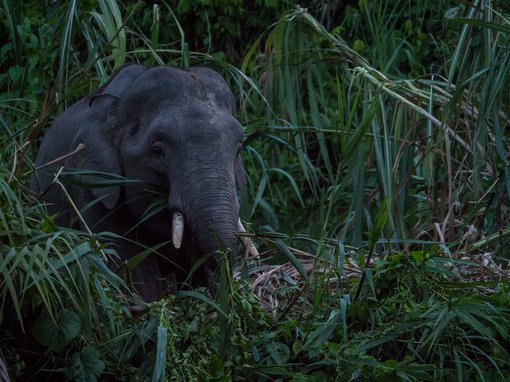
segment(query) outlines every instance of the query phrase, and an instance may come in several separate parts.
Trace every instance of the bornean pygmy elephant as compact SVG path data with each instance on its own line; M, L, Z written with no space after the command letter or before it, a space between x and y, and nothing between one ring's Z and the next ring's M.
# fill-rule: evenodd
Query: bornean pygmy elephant
M234 98L224 79L213 70L197 67L183 70L164 66L152 67L133 64L124 67L104 86L76 103L57 118L43 139L36 161L36 167L45 167L32 180L32 187L48 204L50 214L58 214L59 224L68 224L75 216L62 189L51 184L59 167L96 171L119 175L130 180L141 180L144 185L114 184L93 188L67 184L71 197L80 210L87 224L93 232L112 232L128 239L116 241L115 248L124 261L142 251L133 241L152 247L164 244L159 250L166 258L152 254L133 270L133 284L145 300L152 301L161 296L163 276L181 269L181 280L200 256L209 255L224 245L235 255L237 244L236 232L241 230L237 190L246 183L240 152L243 140L243 129L234 116ZM165 196L169 205L151 216L147 213L154 204L155 193L146 190L153 188ZM202 267L200 278L207 278L208 267Z

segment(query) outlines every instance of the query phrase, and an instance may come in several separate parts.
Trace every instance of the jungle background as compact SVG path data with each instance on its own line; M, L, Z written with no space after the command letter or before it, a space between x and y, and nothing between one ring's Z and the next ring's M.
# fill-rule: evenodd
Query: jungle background
M506 1L474 0L373 0L343 1L213 0L121 1L111 0L0 1L0 381L205 381L505 381L510 373L509 196L510 186L509 121L510 103L510 7ZM66 107L107 81L122 64L135 61L149 65L210 66L225 76L237 98L237 116L245 128L244 159L249 184L241 191L241 216L260 253L260 258L243 258L236 264L220 261L213 289L182 290L148 306L130 291L128 281L105 265L104 256L116 255L107 247L108 233L87 233L59 226L27 188L39 142L52 120Z

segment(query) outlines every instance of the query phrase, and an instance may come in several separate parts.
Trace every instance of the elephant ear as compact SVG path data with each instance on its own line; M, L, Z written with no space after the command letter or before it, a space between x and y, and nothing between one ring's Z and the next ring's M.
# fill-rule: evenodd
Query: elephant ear
M78 154L69 158L66 162L66 167L76 168L114 174L121 175L121 168L118 151L114 144L114 135L116 115L118 103L118 98L109 94L104 94L100 95L95 95L88 103L89 110L84 119L80 124L79 131L71 146L71 150L74 150L81 144L85 145L85 149ZM95 197L99 198L104 206L111 210L117 205L120 195L120 185L92 188L92 192Z

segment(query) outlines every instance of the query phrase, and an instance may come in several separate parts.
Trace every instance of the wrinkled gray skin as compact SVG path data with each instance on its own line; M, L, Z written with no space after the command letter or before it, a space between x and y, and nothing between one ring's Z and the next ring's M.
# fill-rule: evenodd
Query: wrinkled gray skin
M133 64L123 68L102 88L79 101L57 118L44 138L36 160L37 167L75 150L80 143L85 144L87 149L38 174L38 183L33 178L32 187L37 193L45 189L52 183L56 167L79 168L117 174L151 184L168 194L168 209L146 221L127 236L150 247L171 239L171 217L174 210L184 215L186 225L181 249L175 249L171 242L158 251L168 257L166 262L156 255L148 256L133 272L133 284L147 302L161 297L164 276L179 269L168 265L170 260L188 271L198 257L218 251L220 240L235 253L237 245L236 235L239 206L237 190L246 183L240 153L243 136L242 127L234 117L234 98L222 77L210 69L200 67L183 70L162 66L150 68ZM90 189L67 184L78 208L88 207L84 212L85 220L93 232L107 231L122 235L139 222L147 209L154 201L154 195L135 187L117 186ZM59 213L59 223L68 224L73 213L61 189L53 185L44 195L50 213ZM140 248L124 240L117 242L115 248L123 260L128 259L140 252ZM206 280L208 271L204 266L197 278ZM89 206L97 198L101 201ZM180 277L181 281L186 275L185 271Z

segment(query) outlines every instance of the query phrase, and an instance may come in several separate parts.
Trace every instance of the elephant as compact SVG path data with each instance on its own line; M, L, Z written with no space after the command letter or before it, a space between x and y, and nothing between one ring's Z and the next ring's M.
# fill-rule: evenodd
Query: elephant
M193 276L199 284L208 281L214 266L214 254L221 248L228 248L231 256L238 254L238 233L244 231L239 216L238 191L246 182L241 153L243 142L243 128L236 118L234 97L225 80L214 70L204 67L181 69L168 66L149 67L133 63L124 66L102 87L78 101L56 118L43 138L35 162L36 172L30 187L47 206L48 213L57 216L58 225L68 225L77 220L69 199L73 201L82 216L82 223L93 232L111 232L123 239L114 239L113 247L124 262L143 251L138 242L149 248L157 247L159 255L152 253L132 270L132 284L143 299L149 302L163 297L167 276L173 275L182 283L199 258L210 256ZM61 168L101 174L108 173L128 180L100 184L92 182L88 185L63 179L69 198L55 183L55 174ZM257 249L245 238L244 243L252 254ZM153 208L162 197L164 201L162 209Z

